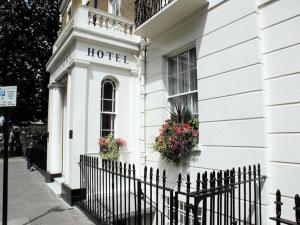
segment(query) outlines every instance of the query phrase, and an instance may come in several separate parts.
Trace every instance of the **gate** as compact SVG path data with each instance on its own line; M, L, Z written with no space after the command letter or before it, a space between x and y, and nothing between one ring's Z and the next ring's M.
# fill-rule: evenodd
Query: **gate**
M80 206L97 220L100 224L127 225L212 225L245 225L251 224L262 225L261 200L262 181L266 178L261 173L260 165L240 168L223 171L204 172L203 174L198 173L193 181L189 174L184 178L180 173L176 181L168 181L165 170L154 169L145 167L141 177L137 179L135 165L112 161L99 161L97 157L82 155L80 157L80 173L81 199Z

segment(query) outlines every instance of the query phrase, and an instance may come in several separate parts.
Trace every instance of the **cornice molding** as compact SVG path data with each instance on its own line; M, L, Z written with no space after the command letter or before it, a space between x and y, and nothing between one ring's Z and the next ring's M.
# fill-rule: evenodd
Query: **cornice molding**
M61 84L56 82L51 82L53 83L48 84L48 89L61 88L65 87Z

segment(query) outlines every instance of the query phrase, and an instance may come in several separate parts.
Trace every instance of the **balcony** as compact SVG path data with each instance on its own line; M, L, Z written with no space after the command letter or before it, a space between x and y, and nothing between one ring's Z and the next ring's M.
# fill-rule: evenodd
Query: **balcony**
M208 4L207 0L137 0L136 3L135 16L135 20L136 28L134 34L138 35L143 37L152 38L156 36L182 21L195 13L205 5Z
M128 43L134 43L138 41L138 37L133 34L134 27L134 23L129 20L125 18L119 17L100 10L84 6L80 6L74 14L70 19L60 34L53 47L53 53L57 51L66 41L70 36L73 31L79 31L87 36L90 34L96 36L100 37L104 37L112 41L124 41Z

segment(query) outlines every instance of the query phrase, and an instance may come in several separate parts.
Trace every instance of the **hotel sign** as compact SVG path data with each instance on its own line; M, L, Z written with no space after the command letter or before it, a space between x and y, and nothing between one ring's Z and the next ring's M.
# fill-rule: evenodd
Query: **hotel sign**
M108 51L100 49L96 49L88 47L87 54L88 56L100 59L105 59L111 61L117 62L118 63L129 64L127 60L128 60L128 57L119 53L111 52L113 51Z
M17 90L17 86L1 86L0 89L0 107L14 107L16 106Z

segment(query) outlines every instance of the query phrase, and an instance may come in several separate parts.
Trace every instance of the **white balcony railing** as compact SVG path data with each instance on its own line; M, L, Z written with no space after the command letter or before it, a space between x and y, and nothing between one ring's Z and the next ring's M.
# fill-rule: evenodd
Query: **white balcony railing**
M53 47L53 52L55 52L65 41L75 27L83 29L88 29L97 32L105 34L106 33L112 35L116 35L120 38L125 38L127 39L133 36L134 28L134 23L129 20L125 18L119 17L97 9L91 8L84 6L80 6L69 21L60 34Z
M132 35L133 33L134 24L124 18L118 17L99 10L93 9L88 9L88 24L93 26L94 24L95 28L99 28L103 30L107 30L116 31L126 35Z

